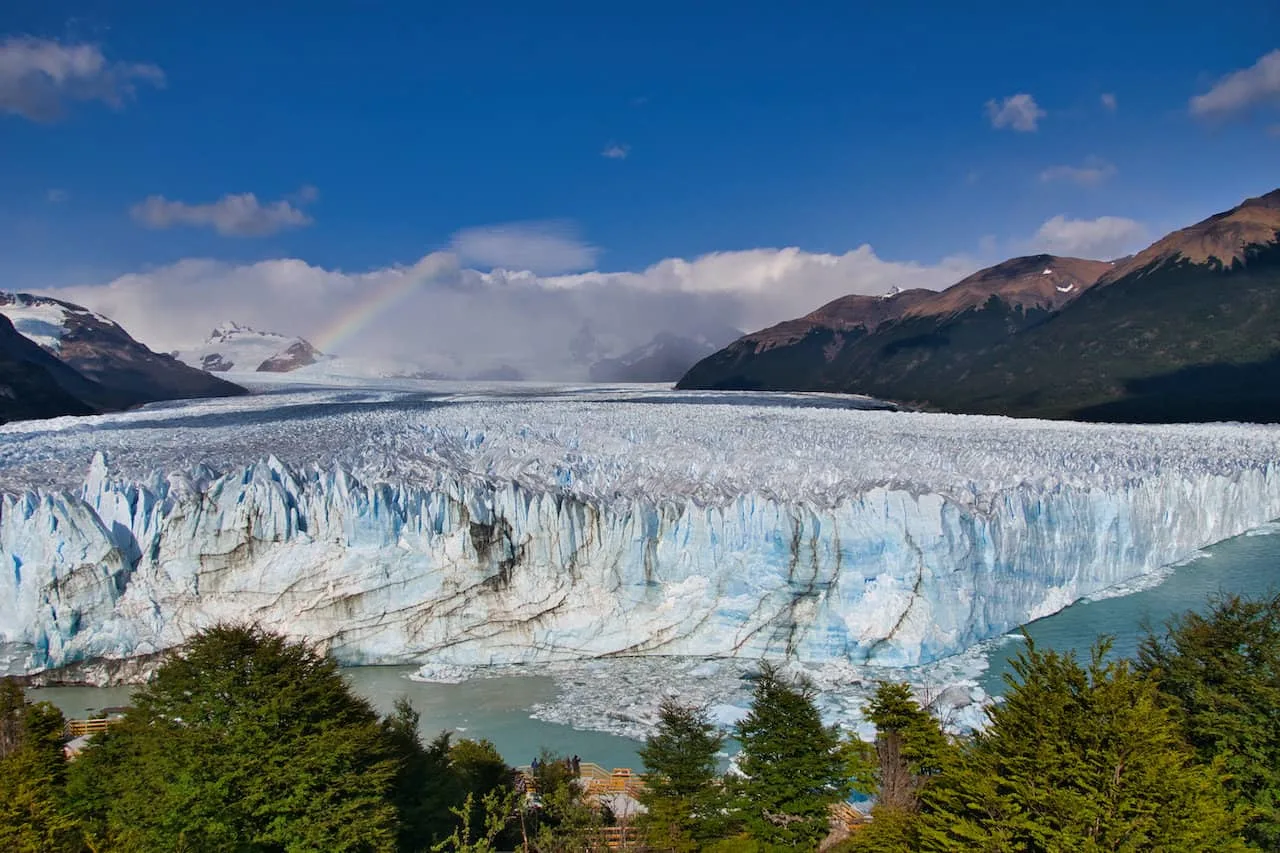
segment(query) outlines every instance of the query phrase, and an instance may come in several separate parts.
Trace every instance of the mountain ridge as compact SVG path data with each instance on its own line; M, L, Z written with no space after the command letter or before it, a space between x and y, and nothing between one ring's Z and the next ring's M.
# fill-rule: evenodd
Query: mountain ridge
M918 296L915 308L870 329L815 324L793 341L762 347L779 326L746 336L691 368L677 387L836 391L867 394L928 410L1094 420L1280 420L1280 378L1280 193L1278 189L1167 235L1136 254L1116 262L1055 258L1046 279L1069 275L1053 288L1063 301L1027 280L1040 256L1013 259L983 270L932 296ZM971 285L993 275L999 280L980 305L984 291ZM950 302L959 310L951 314L939 309Z
M34 376L30 369L16 366L20 364L35 365L43 374L44 380L58 387L60 394L50 393L50 399L59 398L61 407L75 410L60 413L81 414L119 410L153 402L198 397L234 396L247 393L244 389L187 366L168 355L153 352L109 318L78 305L55 298L24 293L0 292L0 315L4 316L8 329L45 355L39 357L10 338L7 347L15 358L0 375L0 382ZM71 406L60 395L75 401L79 405ZM15 413L22 407L15 405L8 407Z

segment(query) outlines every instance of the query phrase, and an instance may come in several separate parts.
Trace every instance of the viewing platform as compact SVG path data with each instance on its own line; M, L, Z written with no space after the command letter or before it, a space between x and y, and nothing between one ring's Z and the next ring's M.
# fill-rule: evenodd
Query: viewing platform
M644 786L644 775L635 772L630 768L615 768L611 770L592 762L580 762L576 778L581 779L586 796L593 798L622 794L636 798ZM531 765L523 765L516 768L525 781L526 790L532 793L537 793L537 782Z

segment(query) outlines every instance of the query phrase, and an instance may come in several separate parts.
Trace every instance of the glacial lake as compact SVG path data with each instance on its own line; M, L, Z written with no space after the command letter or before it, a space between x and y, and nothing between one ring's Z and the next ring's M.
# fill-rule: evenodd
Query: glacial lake
M603 732L579 730L566 725L530 717L532 707L554 700L563 686L547 675L507 676L474 679L457 684L423 683L408 679L414 667L356 667L345 671L354 689L383 711L389 710L398 697L407 697L422 715L422 732L426 739L447 728L458 737L491 739L511 764L527 764L542 747L563 755L576 754L607 767L619 766L640 767L637 740ZM1025 627L1029 635L1043 647L1086 654L1099 633L1113 635L1115 654L1133 655L1147 625L1159 626L1172 615L1201 606L1215 592L1257 594L1280 588L1280 534L1278 524L1208 547L1200 557L1178 567L1159 585L1123 596L1083 601ZM56 687L30 690L31 699L53 701L68 717L83 717L91 710L128 703L131 688ZM977 680L990 694L999 695L1005 688L1002 678L1023 642L1011 639L994 645L987 654L989 667Z

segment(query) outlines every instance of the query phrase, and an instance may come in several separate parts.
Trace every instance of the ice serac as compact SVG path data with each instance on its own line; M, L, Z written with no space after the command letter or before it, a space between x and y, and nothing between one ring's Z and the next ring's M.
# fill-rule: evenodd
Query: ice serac
M1111 585L1134 578L1280 515L1280 471L1264 454L1200 460L1164 432L1150 439L1165 461L1144 471L1092 477L1035 478L1009 486L981 483L930 490L886 480L823 502L764 489L739 491L716 501L646 495L643 486L604 496L578 482L593 472L555 464L521 476L491 476L509 445L485 457L486 434L443 427L418 435L442 461L412 477L358 475L340 465L286 464L273 457L237 468L128 476L113 473L97 454L81 490L8 494L0 510L0 639L33 646L32 669L100 657L126 657L172 646L218 620L254 620L264 626L323 643L344 663L490 664L625 655L770 656L907 665L943 657ZM515 420L507 445L531 430Z

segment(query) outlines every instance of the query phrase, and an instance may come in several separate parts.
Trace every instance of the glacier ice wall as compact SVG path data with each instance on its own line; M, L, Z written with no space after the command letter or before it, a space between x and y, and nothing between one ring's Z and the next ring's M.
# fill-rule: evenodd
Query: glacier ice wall
M1251 427L1153 428L1041 424L1033 427L992 419L861 413L759 413L659 406L542 409L525 403L360 416L377 425L376 439L335 428L326 463L278 458L143 474L96 454L80 489L34 488L7 493L0 503L0 640L33 646L32 668L163 650L217 620L249 620L324 644L344 663L512 663L623 655L778 656L899 666L935 660L1280 516L1279 431ZM27 459L108 443L126 460L164 460L154 433L108 429L122 417L70 442L58 429L23 450ZM284 451L286 430L231 421L225 441L257 448L257 429L272 430Z

